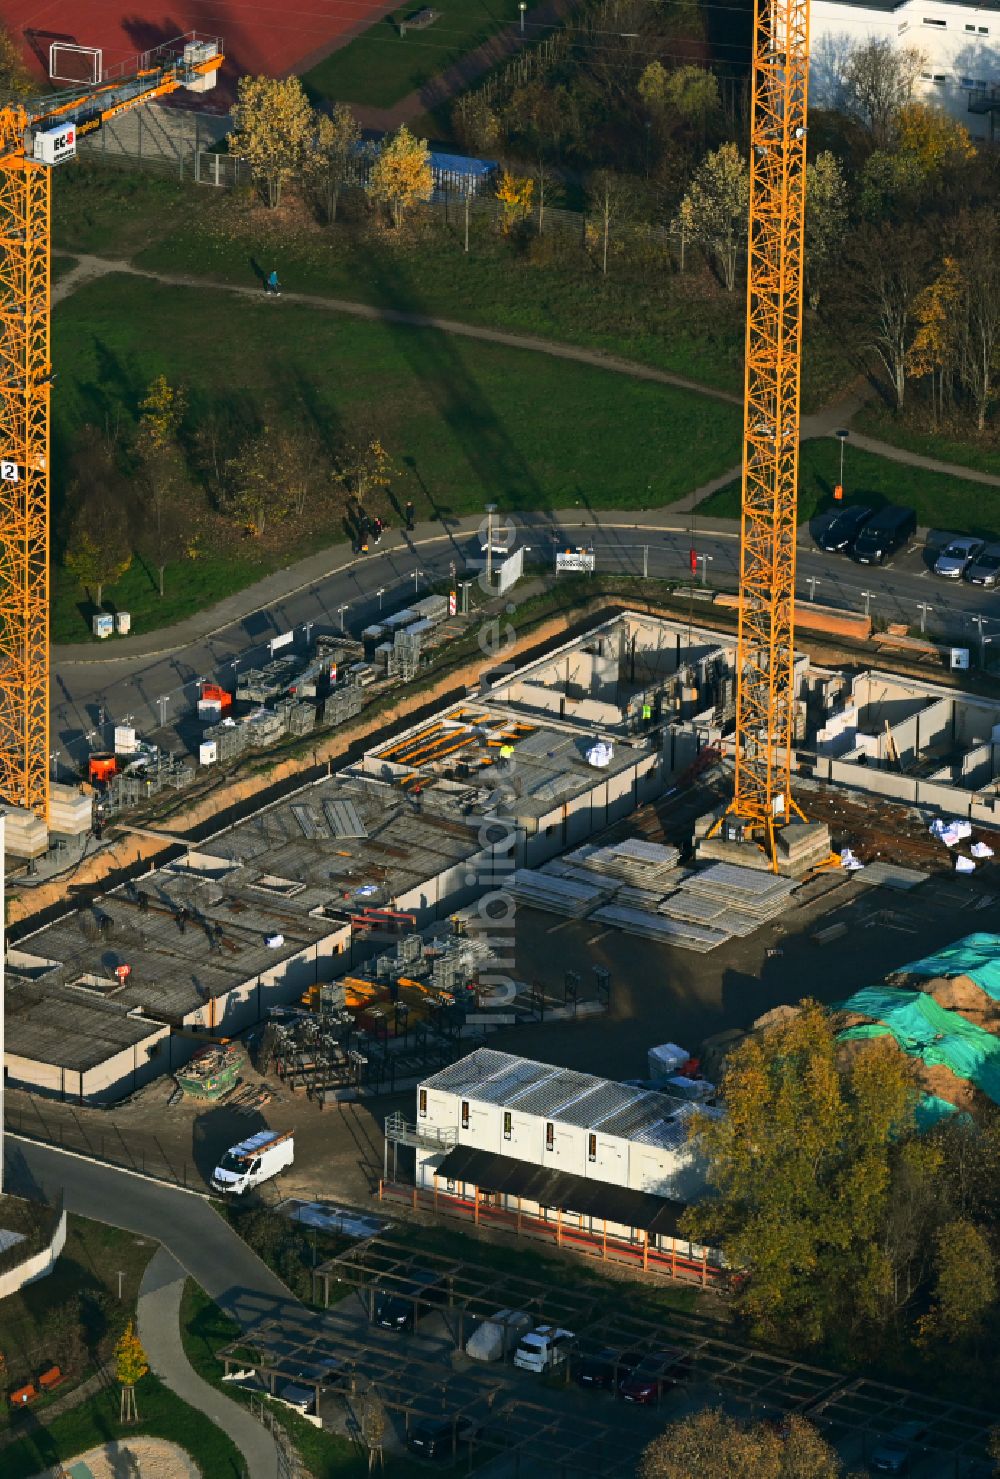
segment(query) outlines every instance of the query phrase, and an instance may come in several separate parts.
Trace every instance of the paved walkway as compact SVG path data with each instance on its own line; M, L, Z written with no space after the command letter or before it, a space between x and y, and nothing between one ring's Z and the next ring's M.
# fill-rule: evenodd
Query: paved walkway
M180 1337L180 1307L186 1272L166 1248L161 1247L148 1264L140 1289L138 1304L138 1332L153 1371L176 1395L206 1416L229 1436L243 1455L250 1479L273 1479L278 1470L278 1456L273 1437L246 1409L223 1395L197 1375L188 1362ZM144 1465L140 1475L145 1479L147 1472ZM152 1468L149 1475L160 1477Z

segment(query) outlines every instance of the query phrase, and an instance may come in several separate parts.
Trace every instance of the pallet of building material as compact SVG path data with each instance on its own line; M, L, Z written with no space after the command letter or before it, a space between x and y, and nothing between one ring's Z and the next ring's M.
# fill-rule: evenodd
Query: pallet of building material
M590 886L567 879L527 869L518 869L512 876L509 887L517 900L541 909L574 918L582 918L605 899L606 895L599 886Z
M724 900L730 908L752 913L764 920L786 908L789 894L797 885L797 881L774 874L719 861L691 874L681 886L685 891Z
M662 899L657 911L669 917L700 923L709 924L728 910L724 900L706 895L691 893L682 886Z
M630 838L619 842L599 847L592 844L585 845L567 855L566 861L573 866L585 868L599 874L613 876L639 887L653 888L663 881L665 890L673 880L669 876L676 867L679 860L679 851L673 846L648 842L637 838Z
M908 891L916 887L930 876L927 872L884 861L875 861L856 871L853 876L856 883L871 886L883 886L902 891Z
M725 932L710 926L669 918L665 916L626 908L612 904L598 908L591 916L591 922L606 924L630 934L706 954L732 937Z
M609 899L613 896L618 885L618 881L614 879L603 879L596 872L585 867L573 866L564 859L556 858L544 863L538 871L544 874L564 878L592 888L598 887L604 896Z
M641 888L631 884L624 884L616 889L614 893L614 902L621 906L645 910L655 913L664 897L663 891L655 888L649 889Z

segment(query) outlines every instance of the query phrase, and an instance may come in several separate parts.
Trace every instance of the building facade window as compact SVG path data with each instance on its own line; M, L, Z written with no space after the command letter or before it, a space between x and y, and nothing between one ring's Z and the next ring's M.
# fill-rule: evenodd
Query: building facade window
M508 1141L512 1138L512 1114L506 1111L503 1116L503 1138Z
M592 1133L588 1135L588 1162L595 1162L597 1158L597 1138L596 1134Z
M545 1146L547 1151L552 1151L554 1147L554 1126L553 1122L546 1122L545 1133Z
M942 19L931 18L923 17L923 25L944 29L947 25L946 21Z
M468 1101L461 1101L461 1125L462 1129L468 1129L470 1121L470 1109Z
M425 1117L427 1113L427 1089L420 1089L418 1097L418 1112L421 1117Z

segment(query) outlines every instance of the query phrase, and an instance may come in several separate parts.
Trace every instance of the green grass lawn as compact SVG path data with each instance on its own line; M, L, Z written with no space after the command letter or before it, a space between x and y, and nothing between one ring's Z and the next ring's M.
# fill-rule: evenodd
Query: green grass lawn
M399 36L399 22L420 8L419 0L414 0L379 20L347 45L333 53L302 77L307 90L312 96L389 108L500 30L517 26L519 16L517 0L445 0L434 8L439 11L439 19L428 29Z
M60 175L54 210L54 234L61 249L125 257L152 270L187 274L246 285L257 281L254 264L275 261L288 288L428 314L584 345L632 358L740 396L743 388L744 298L741 289L731 294L711 288L698 274L678 277L662 261L629 264L614 259L607 279L574 242L552 238L525 251L499 238L486 221L474 219L470 254L463 253L461 220L433 218L417 237L372 234L351 223L291 236L260 212L250 214L231 197L189 184L78 163ZM840 336L820 318L810 314L805 327L803 402L807 412L830 399L855 373Z
M19 1416L26 1435L0 1450L0 1471L5 1479L28 1479L41 1471L108 1441L142 1435L161 1437L182 1446L200 1467L201 1473L214 1479L242 1479L244 1471L241 1456L232 1441L205 1416L175 1396L152 1374L145 1376L135 1389L140 1421L124 1426L118 1421L119 1401L117 1390L102 1393L45 1424L42 1415L30 1411Z
M864 408L854 419L854 427L882 440L931 458L951 462L1000 477L1000 426L995 418L992 423L992 434L978 435L970 423L966 436L944 431L935 433L915 425L882 406L871 405ZM1000 490L993 490L993 497L1000 499Z
M250 303L206 290L167 287L117 274L98 280L63 302L54 319L53 355L60 386L53 413L53 461L59 467L81 423L102 424L121 407L131 417L145 387L158 372L186 385L193 402L225 397L274 416L304 409L324 437L374 423L400 468L392 489L397 500L414 499L418 517L474 512L491 500L508 510L650 507L669 503L738 460L740 411L681 390L640 382L596 368L426 330L358 320L281 302ZM180 571L169 571L164 602L136 562L120 587L105 590L105 600L131 611L135 630L170 622L257 577L262 570L253 540L245 539L228 556L185 562ZM54 631L58 642L86 636L78 589L62 577L56 581ZM332 529L317 542L333 543L339 534Z
M863 451L848 444L845 460L845 494L847 501L873 504L900 503L915 507L920 525L958 530L982 536L996 537L1000 532L1000 495L998 489L906 466ZM799 515L801 523L833 506L832 491L839 473L839 443L832 437L803 442L800 457ZM699 515L739 518L741 489L736 481L699 505Z

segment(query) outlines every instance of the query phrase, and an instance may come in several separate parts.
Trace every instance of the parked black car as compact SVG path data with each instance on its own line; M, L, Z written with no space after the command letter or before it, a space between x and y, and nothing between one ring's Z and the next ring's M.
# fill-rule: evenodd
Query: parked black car
M612 1348L605 1348L591 1355L587 1355L574 1362L572 1373L574 1382L582 1388L613 1391L632 1375L642 1359L642 1352L625 1352Z
M904 546L915 533L917 527L916 512L911 508L889 505L878 510L857 534L851 552L854 559L863 564L883 564L891 555Z
M417 1322L428 1312L427 1305L444 1303L447 1293L442 1275L428 1270L412 1269L398 1289L377 1291L374 1296L371 1313L371 1321L382 1328L402 1333L413 1331Z
M467 1418L444 1414L440 1416L419 1419L412 1424L406 1436L406 1446L413 1453L424 1459L450 1459L478 1435L480 1429L477 1423Z
M839 510L834 517L816 536L816 543L823 551L845 553L850 551L858 534L871 519L873 515L873 508L861 505L852 505Z

